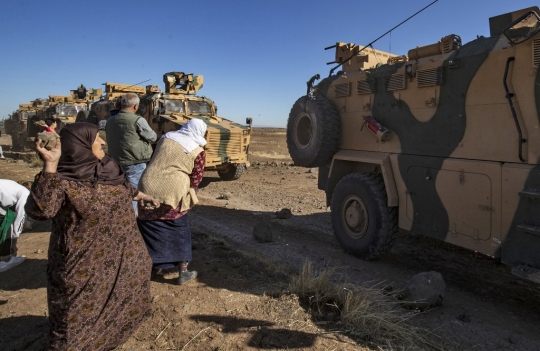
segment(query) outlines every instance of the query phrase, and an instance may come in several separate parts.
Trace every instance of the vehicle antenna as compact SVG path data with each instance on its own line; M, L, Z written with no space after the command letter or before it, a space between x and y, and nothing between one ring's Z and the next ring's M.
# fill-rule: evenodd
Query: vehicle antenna
M134 86L139 85L146 82L150 81L152 79L148 79L148 80L143 81L132 85L127 87L128 88ZM437 1L439 0L435 0Z
M149 80L142 81L138 83L130 85L130 86L123 88L125 89L129 88L133 86L139 85L146 82L150 81L152 79L147 79ZM105 83L101 84L103 85L107 84Z
M357 52L353 54L349 57L330 70L329 76L331 76L334 71L359 53L360 52L361 52L368 47L372 47L373 44L383 37L390 33L394 30L423 11L438 1L439 0L435 0L429 4L406 19L374 40L365 46ZM336 45L325 48L325 50L335 47L335 46Z

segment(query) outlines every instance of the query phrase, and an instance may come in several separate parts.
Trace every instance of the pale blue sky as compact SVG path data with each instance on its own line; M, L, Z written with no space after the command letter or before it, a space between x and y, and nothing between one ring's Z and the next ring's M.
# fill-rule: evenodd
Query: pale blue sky
M307 80L317 72L326 77L331 67L325 63L333 60L334 50L323 50L339 41L367 44L428 4L433 0L399 1L352 0L348 1L296 0L202 0L124 1L2 0L0 6L0 119L17 109L19 104L50 95L65 95L82 83L88 88L100 88L105 81L132 84L151 79L148 83L163 86L162 77L164 72L177 71L204 75L205 82L200 94L213 99L219 108L218 115L243 124L246 117L252 117L255 125L285 127L289 111L296 99L305 94ZM480 35L489 36L489 17L536 5L533 1L513 0L441 0L376 43L373 48L402 55L412 48L433 43L450 34L460 35L464 44Z

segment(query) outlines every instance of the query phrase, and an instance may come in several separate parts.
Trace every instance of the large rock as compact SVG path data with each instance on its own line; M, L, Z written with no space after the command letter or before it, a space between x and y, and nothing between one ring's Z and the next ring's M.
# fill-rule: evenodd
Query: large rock
M262 242L260 243L268 242L272 242L273 240L273 232L271 227L269 223L265 222L258 222L255 226L253 230L253 235L257 241Z
M407 286L399 296L399 299L403 300L405 308L412 308L425 309L429 307L442 305L445 294L445 282L441 274L432 270L431 272L426 272L420 273L412 277Z

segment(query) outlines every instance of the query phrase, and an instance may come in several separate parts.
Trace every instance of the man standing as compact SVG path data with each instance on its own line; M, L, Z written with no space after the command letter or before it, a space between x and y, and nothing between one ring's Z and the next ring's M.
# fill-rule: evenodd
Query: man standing
M139 109L140 98L135 93L126 93L121 98L121 105L122 109L115 115L108 119L105 128L109 155L115 159L120 165L124 171L129 182L136 188L143 171L146 167L146 162L150 160L153 151L150 143L156 141L157 137L156 133L152 130L145 119L135 113ZM133 201L134 212L137 213L137 202Z
M17 241L22 230L25 219L25 214L24 207L30 192L27 188L11 180L4 179L0 179L0 273L9 269L23 262L27 258L24 256L17 256L18 247L17 246Z

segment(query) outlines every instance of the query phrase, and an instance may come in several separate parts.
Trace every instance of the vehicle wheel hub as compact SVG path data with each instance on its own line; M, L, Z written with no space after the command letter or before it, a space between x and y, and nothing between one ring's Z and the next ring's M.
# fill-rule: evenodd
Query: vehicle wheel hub
M359 197L355 196L350 196L345 199L344 204L342 208L342 220L344 224L345 230L349 236L355 239L360 239L366 234L368 226L368 215L366 207L363 201Z
M305 149L309 144L312 138L312 123L311 118L308 113L302 112L298 117L296 121L294 130L295 130L294 140L296 145L299 149Z

